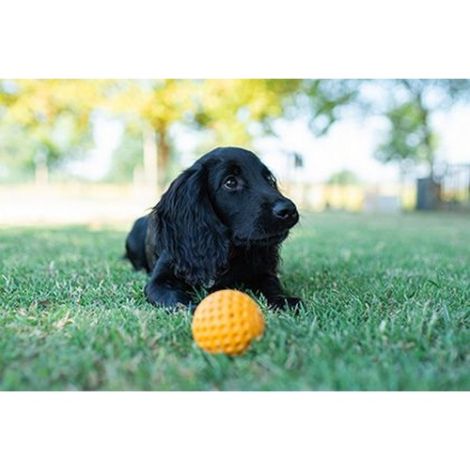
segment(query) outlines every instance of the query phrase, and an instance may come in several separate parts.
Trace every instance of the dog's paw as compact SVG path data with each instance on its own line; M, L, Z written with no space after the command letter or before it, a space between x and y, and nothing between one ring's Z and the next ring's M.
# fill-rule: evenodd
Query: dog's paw
M192 305L193 305L191 296L184 291L162 288L153 284L148 284L144 291L147 299L152 305L164 308L171 313L176 313L185 309L191 309Z
M268 304L271 308L276 309L287 309L298 310L303 304L303 300L297 297L283 296L278 297L272 298L268 300Z

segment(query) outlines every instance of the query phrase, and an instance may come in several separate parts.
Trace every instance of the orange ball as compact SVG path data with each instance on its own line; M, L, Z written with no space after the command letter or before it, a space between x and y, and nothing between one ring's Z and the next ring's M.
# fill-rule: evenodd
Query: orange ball
M242 354L249 346L252 340L261 336L264 331L265 324L263 315L258 305L250 296L235 290L220 290L209 295L199 304L195 311L192 323L192 331L194 339L197 345L207 352L212 353L224 353L230 355Z

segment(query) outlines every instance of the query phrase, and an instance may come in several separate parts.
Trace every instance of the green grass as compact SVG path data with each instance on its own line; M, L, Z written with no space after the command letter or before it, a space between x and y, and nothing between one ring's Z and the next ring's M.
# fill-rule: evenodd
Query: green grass
M170 315L147 304L143 296L144 274L133 272L128 264L121 260L125 230L91 230L85 227L0 229L0 388L6 390L403 390L470 390L470 220L464 216L446 215L373 216L336 214L320 214L306 217L283 247L282 279L288 290L305 298L306 308L296 317L289 312L275 313L264 308L267 324L266 334L241 357L209 356L197 348L191 338L189 313Z

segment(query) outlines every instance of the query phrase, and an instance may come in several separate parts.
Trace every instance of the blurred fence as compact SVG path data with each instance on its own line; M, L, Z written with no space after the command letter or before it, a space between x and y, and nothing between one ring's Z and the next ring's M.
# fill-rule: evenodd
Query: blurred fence
M156 203L159 196L152 187L141 183L123 185L96 183L73 183L28 184L20 185L0 185L0 225L97 224L127 224L144 213ZM402 187L398 185L382 186L348 186L302 183L281 184L281 190L295 201L301 210L312 211L334 210L359 211L398 212L402 209L410 209L414 208L416 193L413 186Z
M447 165L446 171L441 180L441 198L442 206L449 209L470 208L470 163L461 163L457 164Z
M416 197L416 191L413 185L338 185L330 184L293 183L282 185L282 189L303 209L315 211L332 210L342 210L356 212L361 211L374 212L398 212L403 209L410 210L414 208Z

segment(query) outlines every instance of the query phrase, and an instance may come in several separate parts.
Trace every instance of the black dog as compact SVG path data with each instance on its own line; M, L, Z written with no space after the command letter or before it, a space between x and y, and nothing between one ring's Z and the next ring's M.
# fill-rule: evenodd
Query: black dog
M244 287L263 294L272 307L297 307L301 302L299 298L285 296L277 275L279 247L299 218L296 206L278 191L275 179L269 170L252 152L236 147L216 148L202 157L175 179L150 214L137 220L127 238L126 245L127 256L136 270L145 269L151 276L145 288L146 298L153 304L172 308L178 304L191 305L191 292L196 287L206 287L213 291L227 288Z

